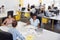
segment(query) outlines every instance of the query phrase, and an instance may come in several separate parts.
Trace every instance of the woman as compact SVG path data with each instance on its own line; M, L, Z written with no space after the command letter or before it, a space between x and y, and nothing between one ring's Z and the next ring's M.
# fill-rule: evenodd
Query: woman
M21 40L25 40L25 38L21 35L23 34L19 34L21 33L16 29L17 23L17 21L13 21L12 23L12 27L7 31L12 34L13 38L13 40L17 40L17 37L21 39Z
M12 23L12 21L16 20L12 17L14 16L8 15L6 19L4 21L2 25L8 25Z
M32 15L34 16L28 21L31 21L26 24L30 24L36 27L40 28L40 24L39 19L38 20L36 15Z

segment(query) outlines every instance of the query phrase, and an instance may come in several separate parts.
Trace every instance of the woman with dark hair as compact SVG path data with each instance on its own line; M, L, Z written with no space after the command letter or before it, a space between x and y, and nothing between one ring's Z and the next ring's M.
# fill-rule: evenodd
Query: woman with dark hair
M40 28L40 23L38 18L37 20L37 16L35 14L31 17L33 18L30 18L29 22L26 24L30 24L38 28Z
M50 7L52 6L48 6L48 11L50 12L52 8Z
M8 25L12 23L12 21L16 20L12 17L14 16L8 15L7 17L2 24L3 25Z
M10 34L11 33L13 36L13 40L17 40L17 37L21 39L21 40L25 40L25 39L22 35L22 33L21 35L17 29L16 30L17 25L17 21L13 21L12 23L12 27L8 30Z

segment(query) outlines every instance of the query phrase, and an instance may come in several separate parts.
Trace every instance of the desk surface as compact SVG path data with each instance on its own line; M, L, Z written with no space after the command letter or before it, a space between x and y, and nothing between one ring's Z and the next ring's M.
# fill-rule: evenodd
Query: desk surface
M20 22L18 22L18 24L16 28L21 34L22 32L22 34L25 38L26 36L31 35L33 36L33 40L60 40L60 34L50 31L43 29L43 31L38 34L39 33L34 30L35 29L37 28L31 25L24 26L26 25L26 23ZM1 27L0 28L1 29L5 31L7 31L9 28L3 26Z
M47 17L43 15L39 15L41 14L37 15L38 17L42 17L50 19L59 20L60 20L60 14L56 16L56 15L52 17Z

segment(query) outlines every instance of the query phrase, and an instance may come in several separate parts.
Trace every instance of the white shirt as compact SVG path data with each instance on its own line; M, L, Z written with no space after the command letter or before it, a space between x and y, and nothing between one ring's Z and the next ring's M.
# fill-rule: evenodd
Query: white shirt
M39 19L36 19L34 22L33 19L31 17L30 21L31 25L35 26L36 28L40 22L39 23Z
M21 11L21 7L18 7L19 11Z
M5 9L2 8L1 11L1 13L5 13Z
M30 12L35 13L36 12L35 8L32 8Z

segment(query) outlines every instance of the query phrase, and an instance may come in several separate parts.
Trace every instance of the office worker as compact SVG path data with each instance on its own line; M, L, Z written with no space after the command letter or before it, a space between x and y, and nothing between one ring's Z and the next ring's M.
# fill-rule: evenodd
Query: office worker
M50 13L51 9L51 6L48 6L48 10Z
M34 5L31 6L30 14L31 18L35 13L36 15L36 10Z
M19 4L19 8L18 6L19 11L21 11L21 4Z
M39 19L38 20L36 15L33 15L32 19L31 17L28 23L29 24L30 24L36 27L40 28L40 24Z
M1 12L4 13L5 13L5 6L3 4L1 7Z
M52 4L51 8L54 9L54 6L56 5Z
M30 10L30 4L28 4L27 9L29 12Z
M6 25L6 26L12 23L12 21L16 20L12 17L14 16L8 15L7 17L2 24L2 25Z
M1 6L0 8L0 14L1 12Z
M17 29L16 30L17 23L18 22L14 20L12 23L12 27L7 31L12 34L13 38L13 40L17 40L17 37L22 40L26 40L25 39L22 35L22 33L21 35Z

